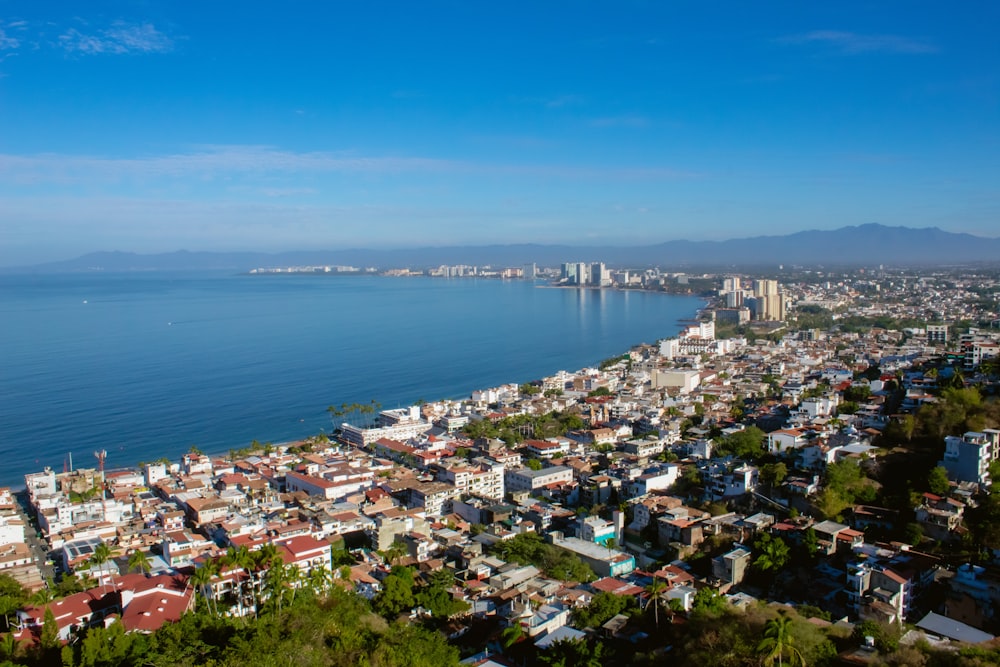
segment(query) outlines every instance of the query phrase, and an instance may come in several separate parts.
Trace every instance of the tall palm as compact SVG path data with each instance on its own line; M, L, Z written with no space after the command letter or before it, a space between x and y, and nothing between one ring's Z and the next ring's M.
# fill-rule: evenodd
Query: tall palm
M111 559L111 552L110 547L103 541L96 546L89 560L90 564L98 566L101 577L102 588L103 590L105 584L104 575L104 565Z
M315 567L309 572L308 579L309 586L314 592L324 594L328 593L331 587L333 579L333 574L327 567Z
M793 636L791 632L792 620L786 615L785 611L781 610L778 617L770 620L765 624L764 638L758 646L757 650L764 655L763 664L772 666L776 660L779 667L783 667L783 658L787 654L789 658L789 665L796 664L805 667L805 660L801 652L793 646Z
M271 589L274 582L282 577L284 564L278 548L272 543L267 543L253 554L253 559L256 576L254 589L255 595L255 614L259 611L265 587ZM276 574L271 574L272 570L277 570Z
M290 568L286 567L280 557L271 562L265 577L265 584L268 591L268 599L273 600L279 613L280 613L285 592L291 578Z
M128 562L128 566L129 570L135 570L142 574L148 574L152 568L152 563L147 553L137 548L130 556Z
M237 603L240 615L243 616L243 605L248 593L247 588L249 585L249 592L252 597L253 593L254 581L254 555L244 546L238 547L230 547L227 551L225 558L228 563L242 571L238 577Z
M197 568L191 576L190 580L192 585L202 596L211 610L211 596L210 592L211 584L214 574L211 567L207 563L202 566Z
M659 626L658 615L658 611L660 604L660 596L667 588L666 582L654 575L652 582L647 586L645 590L651 598L647 604L647 610L650 603L654 604L654 616L657 630Z
M305 575L298 565L292 564L286 567L287 586L290 588L291 596L291 602L294 602L295 595L298 589L305 583L306 579Z

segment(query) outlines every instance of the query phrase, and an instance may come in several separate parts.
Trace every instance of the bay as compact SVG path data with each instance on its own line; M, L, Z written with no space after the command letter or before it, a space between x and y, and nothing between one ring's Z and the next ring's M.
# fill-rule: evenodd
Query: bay
M536 379L560 370L576 370L627 350L630 346L677 334L680 319L692 317L701 305L700 299L634 291L554 289L526 281L309 275L235 275L227 273L112 273L0 276L0 485L22 486L24 474L49 466L62 471L71 452L75 467L95 466L94 450L107 450L109 468L165 456L175 458L195 444L204 451L221 452L257 441L282 442L332 430L327 406L376 400L385 407L407 406L420 399L465 398L475 389Z

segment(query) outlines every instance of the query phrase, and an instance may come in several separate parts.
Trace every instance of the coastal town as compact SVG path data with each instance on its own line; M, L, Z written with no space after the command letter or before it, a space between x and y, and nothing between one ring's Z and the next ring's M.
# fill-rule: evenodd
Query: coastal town
M297 593L357 595L383 618L430 624L471 665L592 664L554 659L569 651L650 656L707 655L694 630L715 614L743 613L765 631L791 623L801 664L888 664L889 656L994 651L1000 588L1000 501L989 491L1000 471L1000 274L988 268L827 270L792 268L770 275L612 270L600 263L567 263L555 268L519 267L490 277L539 280L566 287L654 289L705 296L706 308L678 334L578 369L476 390L468 397L384 410L376 401L329 406L334 432L291 443L250 443L216 456L193 448L177 460L152 459L130 469L98 452L95 467L40 470L26 476L24 490L0 489L0 598L7 622L0 659L73 646L96 629L149 635L191 613L247 620L294 602ZM762 659L792 655L784 646L761 649L759 632L746 650ZM477 267L434 268L428 275L456 277L479 274Z

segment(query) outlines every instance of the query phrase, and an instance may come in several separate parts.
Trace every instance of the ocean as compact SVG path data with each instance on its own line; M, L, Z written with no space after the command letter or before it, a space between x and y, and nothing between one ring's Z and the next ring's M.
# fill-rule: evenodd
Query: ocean
M526 382L562 370L573 371L625 351L633 345L677 334L682 319L692 318L702 303L698 298L630 291L560 289L525 281L313 275L242 275L227 273L154 272L118 274L0 275L0 485L22 486L24 474L49 466L60 471L72 460L75 467L95 467L95 451L106 450L108 469L166 456L174 459L194 445L207 452L223 452L257 441L283 442L333 430L327 406L376 401L386 408L406 406L418 401L468 397L473 390L511 382Z

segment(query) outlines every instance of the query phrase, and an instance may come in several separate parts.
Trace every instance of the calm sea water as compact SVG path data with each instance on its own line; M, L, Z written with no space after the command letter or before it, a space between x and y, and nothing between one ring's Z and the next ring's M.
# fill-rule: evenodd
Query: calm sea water
M692 317L701 304L698 299L647 293L542 288L524 281L326 276L255 276L205 273L132 273L34 276L0 276L0 485L22 485L23 475L47 465L61 471L71 451L75 467L95 466L94 450L107 449L109 468L165 456L174 458L194 444L206 451L222 452L257 440L280 442L332 430L327 405L376 400L386 407L409 405L417 400L466 397L473 389L535 379L562 370L576 370L637 344L676 334L680 319Z

